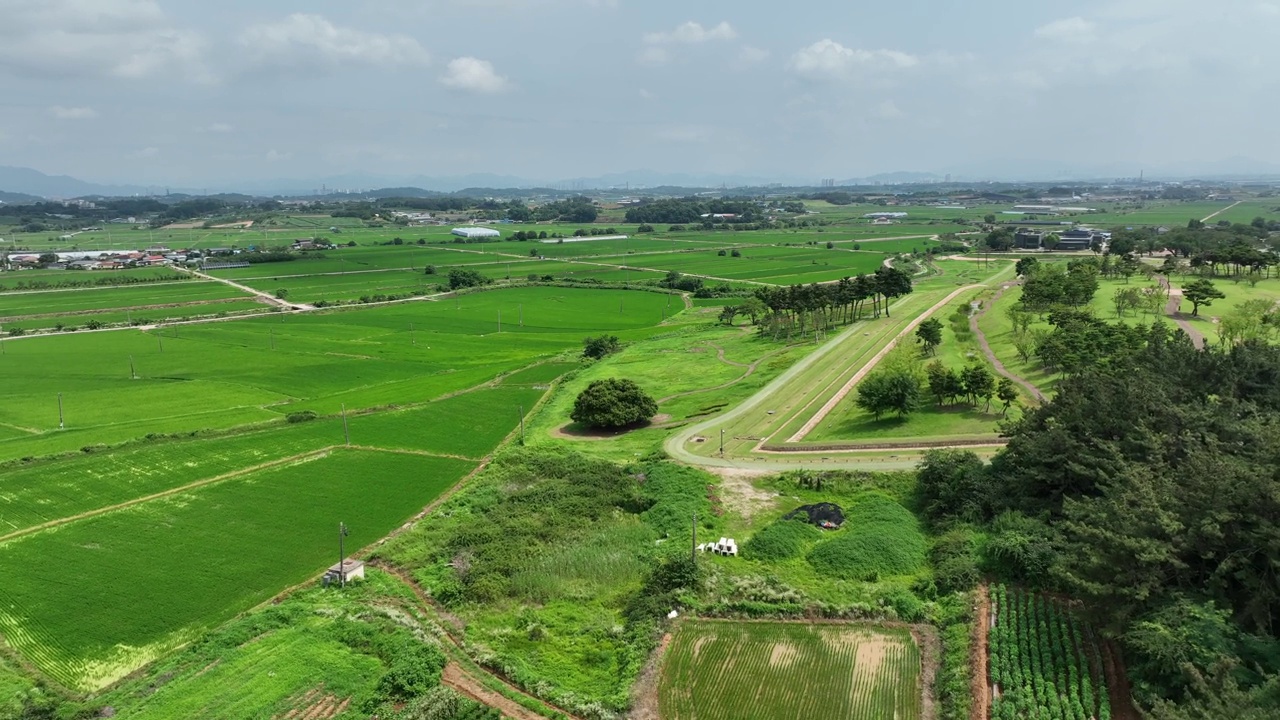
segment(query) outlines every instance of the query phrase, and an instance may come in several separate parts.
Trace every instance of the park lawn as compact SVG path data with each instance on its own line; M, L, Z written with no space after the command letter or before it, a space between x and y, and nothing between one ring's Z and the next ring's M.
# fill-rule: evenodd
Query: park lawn
M662 718L680 719L731 720L747 717L765 719L868 720L883 718L910 720L921 717L920 654L908 630L855 625L686 620L677 627L663 660L659 688L659 706Z
M7 322L24 316L80 312L94 310L136 308L135 312L157 305L189 303L203 301L245 298L246 293L221 283L210 281L183 281L164 283L149 283L125 286L84 288L0 294L0 318Z
M226 619L272 597L281 589L318 575L335 558L334 536L339 520L351 528L347 548L358 549L387 534L474 468L476 463L417 455L337 449L324 458L265 471L64 525L0 544L0 570L29 580L0 586L0 625L9 644L54 680L72 689L90 691L102 688Z
M1181 310L1189 321L1197 325L1210 341L1216 340L1216 330L1213 325L1212 318L1220 318L1232 312L1238 305L1249 300L1262 299L1280 302L1280 278L1262 279L1252 286L1247 281L1210 277L1213 286L1227 296L1222 299L1213 300L1211 305L1201 305L1199 316L1191 317L1192 304L1184 298L1181 303ZM1198 279L1194 275L1177 275L1170 279L1173 288L1182 289L1188 283Z

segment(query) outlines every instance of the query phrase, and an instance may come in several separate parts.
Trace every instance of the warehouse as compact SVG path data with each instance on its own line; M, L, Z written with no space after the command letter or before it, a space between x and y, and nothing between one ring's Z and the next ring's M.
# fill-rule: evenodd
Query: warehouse
M472 227L461 227L455 228L451 231L453 235L471 240L496 238L501 237L501 232L490 228Z

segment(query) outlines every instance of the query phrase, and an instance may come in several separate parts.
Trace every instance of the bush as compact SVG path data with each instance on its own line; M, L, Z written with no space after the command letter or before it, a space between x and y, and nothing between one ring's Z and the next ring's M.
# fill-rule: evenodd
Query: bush
M822 531L807 522L797 519L779 521L755 533L743 546L743 558L766 561L780 561L800 556L809 545L822 537Z
M601 359L621 349L621 345L618 337L613 335L602 335L598 336L585 338L583 342L584 346L583 356L592 359Z
M488 284L493 281L475 270L455 268L451 270L448 275L450 289L456 290L462 288L480 286Z
M311 421L317 419L317 412L306 410L290 413L286 417L286 421L289 423L294 424Z
M902 506L885 496L874 493L846 512L844 528L833 538L817 545L806 557L811 565L821 573L842 579L875 581L883 577L909 575L917 572L924 563L926 544L915 517Z
M934 579L938 590L943 593L968 590L976 585L980 577L977 554L977 543L974 535L969 529L956 529L945 534L937 540L930 554L930 560L934 568Z

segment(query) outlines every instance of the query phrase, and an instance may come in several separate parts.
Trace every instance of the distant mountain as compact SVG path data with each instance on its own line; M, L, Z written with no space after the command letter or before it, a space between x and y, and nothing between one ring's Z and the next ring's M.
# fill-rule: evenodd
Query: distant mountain
M63 199L90 195L121 196L147 194L152 191L145 187L128 185L107 185L88 182L64 175L53 176L28 168L5 166L0 166L0 190L55 199Z
M0 191L0 203L11 204L23 204L40 201L44 198L36 196L22 193Z

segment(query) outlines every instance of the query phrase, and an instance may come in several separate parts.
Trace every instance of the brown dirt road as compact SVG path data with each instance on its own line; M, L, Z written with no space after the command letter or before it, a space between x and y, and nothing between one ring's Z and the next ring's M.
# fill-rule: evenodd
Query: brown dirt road
M976 608L970 660L971 673L971 689L972 703L970 711L970 720L987 720L990 712L991 698L991 686L989 682L987 669L989 632L991 625L989 587L984 583L979 585L976 591Z
M1001 361L996 357L978 323L979 319L998 301L1005 291L1017 284L1005 282L990 300L985 303L980 311L971 315L969 319L970 329L974 334L984 354L998 373L1021 386L1040 402L1044 402L1046 398L1039 388L1023 378L1007 370Z
M1164 312L1174 321L1176 325L1188 335L1197 349L1203 349L1205 342L1205 336L1187 320L1187 316L1181 312L1182 295L1180 290L1172 289L1168 279L1165 275L1157 275L1158 282L1169 292L1169 299Z

